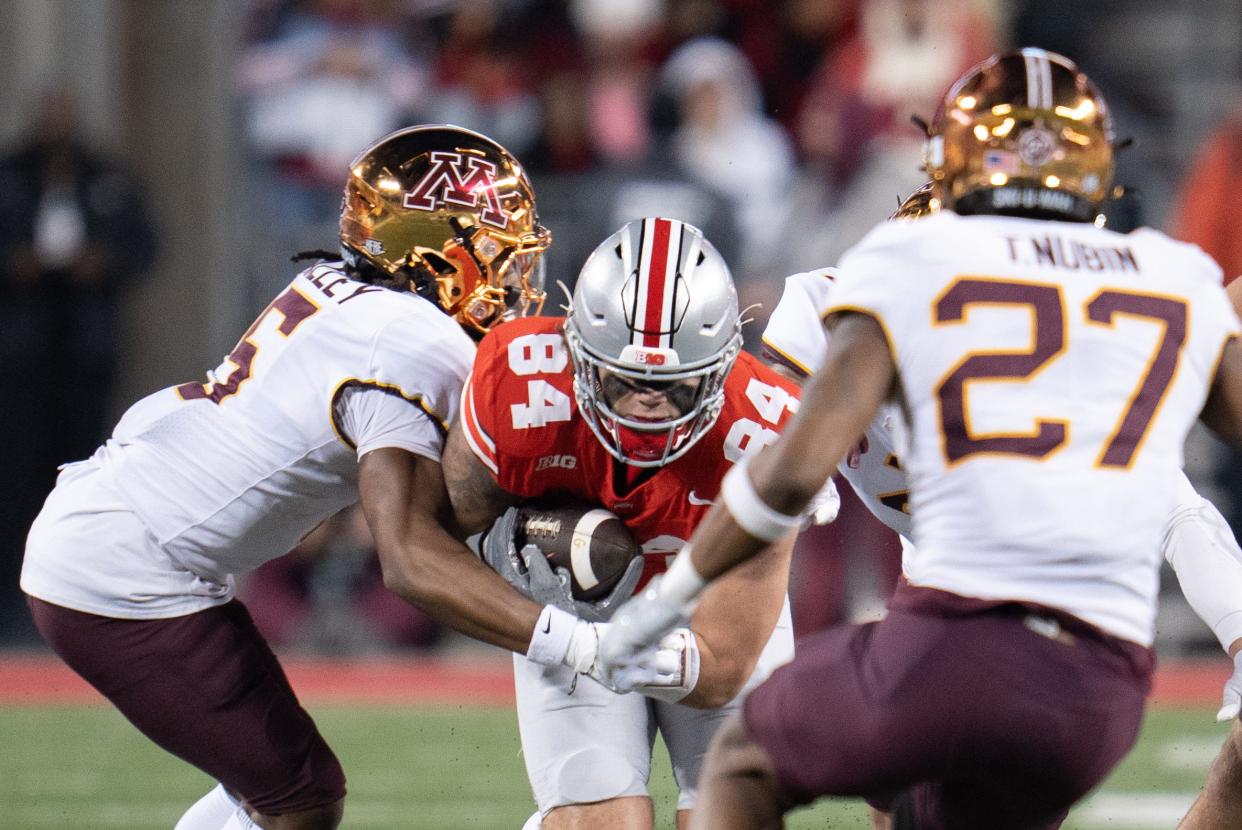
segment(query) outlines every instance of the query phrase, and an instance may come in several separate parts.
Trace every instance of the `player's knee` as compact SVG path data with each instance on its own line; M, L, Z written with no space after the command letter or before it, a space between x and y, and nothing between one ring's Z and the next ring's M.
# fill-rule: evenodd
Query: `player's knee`
M629 796L646 796L647 770L638 768L618 753L597 749L586 749L560 757L545 779L550 786L548 792L537 786L537 799L545 810L565 806L589 805Z
M536 826L543 830L597 830L601 828L623 827L628 828L652 828L654 821L654 810L649 797L628 796L590 804L580 804L560 806L549 811Z

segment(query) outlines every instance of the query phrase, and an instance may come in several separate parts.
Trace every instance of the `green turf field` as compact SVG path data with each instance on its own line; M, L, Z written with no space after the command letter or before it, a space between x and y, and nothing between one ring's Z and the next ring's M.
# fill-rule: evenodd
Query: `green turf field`
M513 713L504 709L412 708L354 708L313 706L313 713L345 764L351 787L344 827L371 830L426 828L433 830L518 830L533 808L525 781ZM211 785L200 773L157 750L110 709L99 707L0 708L0 827L12 830L55 828L113 828L169 830L183 810ZM1171 828L1191 800L1226 730L1213 724L1208 710L1152 709L1138 747L1104 787L1073 814L1066 827L1074 830ZM854 803L825 802L791 817L790 828L866 828L865 812ZM672 788L666 760L662 758L652 785L657 795L658 827L671 827Z

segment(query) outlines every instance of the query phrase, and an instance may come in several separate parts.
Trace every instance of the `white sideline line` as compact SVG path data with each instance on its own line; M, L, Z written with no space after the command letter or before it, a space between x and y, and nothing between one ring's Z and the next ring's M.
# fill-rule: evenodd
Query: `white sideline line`
M1178 771L1197 771L1205 777L1212 761L1220 750L1224 733L1219 735L1199 736L1184 735L1164 741L1160 746L1158 757L1159 763L1166 769Z
M1136 793L1102 792L1088 799L1086 803L1073 812L1066 826L1086 828L1111 828L1124 827L1130 830L1166 829L1174 826L1188 810L1195 797L1195 793L1180 792L1152 793Z

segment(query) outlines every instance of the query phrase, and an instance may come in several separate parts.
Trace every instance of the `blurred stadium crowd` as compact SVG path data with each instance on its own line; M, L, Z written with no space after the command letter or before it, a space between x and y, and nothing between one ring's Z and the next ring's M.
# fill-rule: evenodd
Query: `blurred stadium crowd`
M922 135L909 116L928 116L946 85L1001 45L1037 45L1072 56L1107 92L1121 132L1137 142L1119 161L1118 180L1131 188L1109 211L1114 228L1153 224L1204 246L1231 276L1242 273L1242 219L1237 218L1234 183L1242 172L1242 56L1233 37L1233 54L1212 51L1212 31L1242 33L1242 12L1234 2L1007 0L249 0L231 55L236 139L246 158L237 205L246 214L244 314L251 316L292 276L292 253L328 246L335 237L342 172L358 150L400 124L450 122L486 133L523 160L535 184L542 220L554 233L547 274L568 287L591 246L629 219L658 212L700 226L730 262L753 323L747 327L752 349L787 275L831 263L918 184ZM0 644L32 641L16 582L25 530L55 478L55 465L87 455L113 425L116 369L127 357L116 327L126 304L143 291L142 273L166 254L130 157L92 142L75 119L74 83L58 83L22 114L30 132L0 161L0 371L4 371L4 505L0 523ZM252 578L243 593L259 625L275 645L329 653L362 653L436 645L443 632L383 588L364 522L346 512L305 540L296 555L270 563ZM897 542L842 487L846 502L840 521L807 533L799 543L792 592L798 632L877 612L898 573ZM1192 478L1242 530L1242 464L1205 440L1190 456ZM1210 633L1171 608L1159 643L1167 650L1213 646ZM550 313L563 299L550 285ZM1195 50L1212 58L1188 64Z

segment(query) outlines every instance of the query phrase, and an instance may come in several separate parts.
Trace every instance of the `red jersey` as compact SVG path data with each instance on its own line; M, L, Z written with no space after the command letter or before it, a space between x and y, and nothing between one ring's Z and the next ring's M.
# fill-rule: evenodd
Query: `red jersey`
M504 490L529 500L548 495L599 505L620 516L648 555L643 580L665 569L668 559L679 550L708 511L731 464L773 442L799 405L799 387L746 353L740 354L725 383L725 401L716 423L686 454L659 468L645 470L625 466L610 455L579 414L573 392L573 370L561 329L563 318L537 317L512 321L495 329L481 341L462 399L462 420L468 444Z

